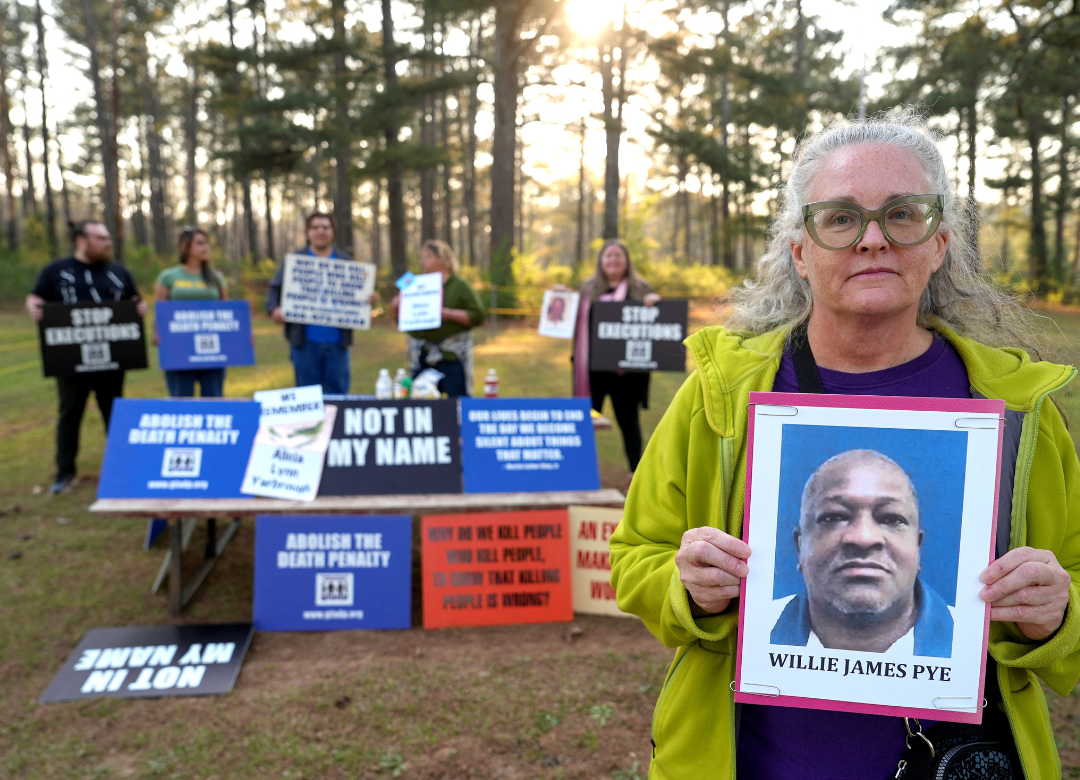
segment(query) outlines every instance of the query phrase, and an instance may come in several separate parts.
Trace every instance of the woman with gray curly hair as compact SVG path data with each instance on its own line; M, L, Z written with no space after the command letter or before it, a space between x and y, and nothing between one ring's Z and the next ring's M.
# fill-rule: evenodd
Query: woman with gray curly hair
M734 292L730 327L705 328L686 341L696 366L650 439L629 494L623 520L611 541L612 580L622 610L638 615L666 646L678 648L653 715L651 778L790 778L830 780L929 776L930 752L921 745L989 744L977 758L984 777L1055 778L1062 773L1039 679L1066 695L1080 676L1080 463L1061 415L1047 397L1074 377L1075 368L1032 361L1022 348L1034 345L1027 312L986 278L965 232L973 223L958 202L934 136L911 110L892 117L837 123L800 144L756 279ZM992 606L983 726L969 727L881 716L733 703L729 684L734 678L740 582L754 563L742 534L750 391L1004 399L1007 416L997 558L983 573L981 597ZM846 616L806 598L811 637L825 647L842 647ZM917 641L923 604L917 591L896 602L887 645ZM840 523L852 548L887 547L883 528L858 513ZM904 737L922 728L923 735L907 750Z

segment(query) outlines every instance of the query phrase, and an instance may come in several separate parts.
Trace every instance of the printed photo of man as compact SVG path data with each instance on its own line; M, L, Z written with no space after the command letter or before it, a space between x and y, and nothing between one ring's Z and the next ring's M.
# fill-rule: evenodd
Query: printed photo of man
M807 482L801 497L799 522L793 534L805 591L788 599L770 634L773 644L882 653L893 648L918 656L951 657L952 651L953 617L944 599L920 577L920 555L925 534L916 491L909 476L895 461L875 450L857 449L837 454L820 465Z

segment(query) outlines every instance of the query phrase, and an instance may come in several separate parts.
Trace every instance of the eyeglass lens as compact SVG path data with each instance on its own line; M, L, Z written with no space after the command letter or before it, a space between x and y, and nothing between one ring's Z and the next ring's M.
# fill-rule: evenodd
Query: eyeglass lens
M906 244L918 242L929 234L933 227L934 209L932 205L919 203L898 204L890 209L883 218L884 232L888 238L898 243ZM857 211L834 208L829 208L815 213L812 217L817 234L825 245L831 247L842 248L854 242L862 229L862 217Z

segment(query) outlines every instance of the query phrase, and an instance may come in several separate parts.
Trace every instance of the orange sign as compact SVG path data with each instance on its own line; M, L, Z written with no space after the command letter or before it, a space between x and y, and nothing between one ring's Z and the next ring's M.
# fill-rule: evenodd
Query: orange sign
M569 621L573 619L568 521L567 510L422 516L423 626L433 628Z

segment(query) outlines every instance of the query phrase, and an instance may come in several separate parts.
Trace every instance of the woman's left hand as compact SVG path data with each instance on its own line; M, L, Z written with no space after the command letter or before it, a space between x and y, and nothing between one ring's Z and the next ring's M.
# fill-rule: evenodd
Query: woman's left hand
M645 295L643 299L643 303L647 306L653 306L661 300L661 296L657 293L651 292Z
M980 594L983 600L991 604L991 620L1015 622L1020 631L1029 639L1040 641L1055 633L1063 622L1065 610L1069 601L1070 575L1060 564L1053 553L1047 550L1022 547L1010 551L990 565L979 578L986 584Z

